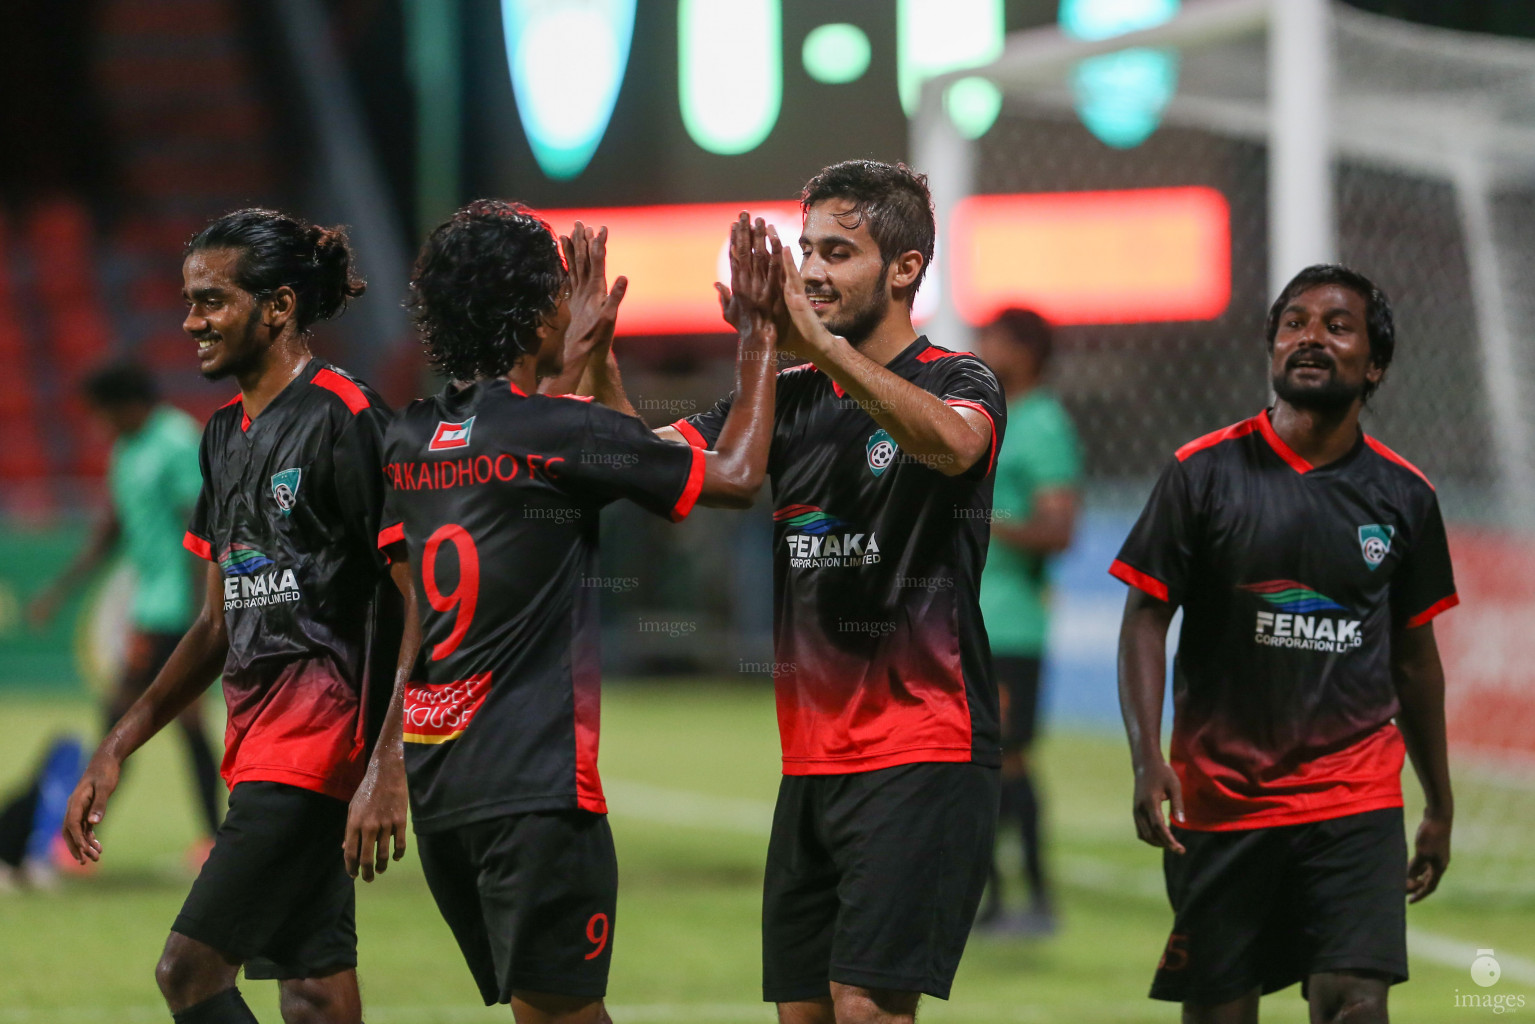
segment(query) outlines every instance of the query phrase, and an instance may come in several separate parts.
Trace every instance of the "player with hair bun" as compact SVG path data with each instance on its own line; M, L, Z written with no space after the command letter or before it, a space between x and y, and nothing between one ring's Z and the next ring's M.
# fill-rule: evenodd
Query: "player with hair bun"
M361 784L378 718L367 713L371 701L386 702L403 611L374 544L383 497L380 450L389 412L372 389L310 354L308 330L315 322L337 316L365 288L343 229L320 227L268 209L245 209L222 216L190 239L183 264L184 330L195 340L200 371L211 381L233 376L241 392L213 415L203 433L200 455L202 487L184 544L209 563L202 609L150 686L102 741L70 800L63 831L78 861L99 861L104 848L96 832L126 759L186 708L221 674L228 713L222 774L230 788L229 811L167 941L155 976L177 1024L255 1024L235 985L236 976L279 979L284 1021L359 1024L353 885L342 843L355 861L367 836L382 860L391 834L398 858L404 850L405 799L374 798L349 824L349 802Z

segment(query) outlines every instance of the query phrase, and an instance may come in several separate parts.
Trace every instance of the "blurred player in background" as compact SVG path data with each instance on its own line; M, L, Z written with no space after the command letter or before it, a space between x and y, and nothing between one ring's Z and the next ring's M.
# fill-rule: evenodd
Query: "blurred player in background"
M1003 743L1001 821L1019 826L1030 905L1023 914L1005 913L1001 873L993 856L988 897L978 923L1006 932L1047 936L1055 930L1054 906L1043 863L1039 796L1031 771L1031 749L1039 716L1041 671L1049 630L1049 560L1070 546L1078 508L1079 449L1076 431L1067 412L1043 383L1052 353L1052 328L1038 313L1017 308L1004 311L979 334L979 354L993 370L1007 398L1008 439L998 453L990 547L981 587L981 603L999 691Z
M731 232L732 287L721 302L740 333L739 400L711 453L659 439L634 417L564 393L539 394L540 376L558 388L566 345L580 351L610 342L626 281L606 287L604 233L594 236L580 224L565 244L568 273L549 225L521 205L483 199L462 209L428 238L411 277L411 305L431 363L451 380L440 395L410 404L387 433L385 526L379 537L411 606L423 609L421 636L407 631L398 662L401 683L364 788L385 803L408 782L421 862L436 903L454 934L487 1005L509 1002L518 1024L601 1024L615 927L617 867L597 765L600 691L596 575L600 510L620 498L678 522L701 500L737 507L749 505L765 474L774 388L774 309L781 294L779 249L760 219L754 229L743 215ZM387 866L386 839L364 816L348 832L348 857L369 876ZM404 685L423 642L425 674Z
M1000 752L997 698L977 595L991 517L992 471L1006 416L1002 389L981 359L934 346L912 326L911 304L932 258L936 228L926 178L903 166L856 159L827 167L802 191L801 267L787 254L779 347L806 361L779 372L770 472L775 509L775 678L784 770L767 857L763 917L764 994L786 1024L910 1023L922 992L946 999L984 888L997 819ZM657 432L707 450L719 445L739 393ZM590 359L595 394L630 413L609 348Z
M191 239L184 263L185 332L194 340L200 371L211 380L235 377L241 393L212 416L202 436L202 489L184 544L208 562L204 607L152 684L102 742L69 803L64 833L79 860L99 860L103 846L96 834L125 759L174 718L221 673L228 710L223 776L230 787L229 812L168 939L155 974L178 1024L249 1024L256 1020L235 987L236 976L278 979L285 1021L359 1023L353 888L341 851L349 802L366 767L368 699L388 692L387 674L399 644L399 601L385 577L375 542L383 496L380 450L388 412L371 390L310 354L308 327L338 314L363 289L343 230L314 226L273 211L250 208L223 216Z
M113 439L108 475L110 505L95 526L87 544L67 568L36 597L28 611L34 625L41 626L54 617L64 600L119 550L134 574L125 662L105 709L105 729L110 730L156 676L193 620L203 580L199 563L181 547L185 526L203 484L198 465L198 425L188 414L160 400L155 382L149 371L134 362L119 362L100 368L85 380L83 390L91 410L105 424ZM206 834L192 853L193 868L199 867L219 823L219 782L216 762L204 727L200 700L193 700L176 720L187 746L196 784L198 823Z
M1130 585L1120 642L1120 692L1135 770L1134 818L1140 839L1161 849L1175 921L1150 995L1183 1003L1183 1020L1195 1024L1257 1021L1260 995L1302 981L1313 1023L1384 1024L1389 985L1407 979L1404 888L1415 903L1435 891L1449 860L1453 803L1446 753L1443 673L1430 620L1457 602L1445 532L1434 489L1419 470L1359 428L1360 412L1393 361L1394 323L1386 296L1363 275L1336 265L1316 265L1292 278L1270 310L1266 324L1274 407L1179 448L1110 571ZM1167 628L1177 607L1185 612L1174 670L1174 714L1170 767L1160 749ZM1411 862L1406 852L1400 778L1405 753L1410 755L1426 796ZM1163 818L1162 803L1172 803L1173 825Z

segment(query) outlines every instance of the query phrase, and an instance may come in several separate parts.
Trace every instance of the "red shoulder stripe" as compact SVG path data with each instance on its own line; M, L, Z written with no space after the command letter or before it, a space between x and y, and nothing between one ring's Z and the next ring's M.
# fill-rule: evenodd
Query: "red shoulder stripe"
M930 345L929 347L916 355L915 359L920 362L925 363L944 358L959 356L975 356L972 352L952 351Z
M1177 449L1176 457L1181 463L1198 452L1224 442L1245 436L1258 429L1257 417L1254 417L1210 433L1189 442Z
M680 433L681 433L688 444L696 449L705 449L709 447L703 435L690 423L685 419L679 419L670 425Z
M395 543L403 542L404 538L403 523L396 523L381 530L377 539L377 546L382 550Z
M330 391L340 397L352 414L356 415L370 406L370 402L361 390L353 381L327 368L322 368L314 376L311 383Z
M237 393L237 394L222 406L219 408L225 408L242 402L243 398L242 394Z
M1169 601L1169 591L1166 584L1116 558L1109 568L1109 573L1124 582L1164 602Z
M215 561L210 542L188 531L183 537L183 547L198 557L208 561Z
M1425 474L1409 461L1378 440L1366 434L1365 439L1366 444L1379 455L1409 470L1423 480L1431 489L1435 489L1432 483Z
M1453 593L1408 619L1406 623L1406 628L1417 628L1423 626L1442 613L1460 604L1458 594Z

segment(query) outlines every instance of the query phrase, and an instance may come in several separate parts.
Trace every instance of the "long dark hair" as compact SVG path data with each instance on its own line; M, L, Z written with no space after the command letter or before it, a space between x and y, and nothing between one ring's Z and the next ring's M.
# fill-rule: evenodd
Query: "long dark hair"
M241 253L235 269L235 284L262 301L286 285L296 296L296 324L301 332L317 321L333 318L344 310L349 300L364 293L367 283L355 272L353 251L343 226L322 227L270 209L248 208L223 215L196 234L187 244L185 255L204 250L229 249Z

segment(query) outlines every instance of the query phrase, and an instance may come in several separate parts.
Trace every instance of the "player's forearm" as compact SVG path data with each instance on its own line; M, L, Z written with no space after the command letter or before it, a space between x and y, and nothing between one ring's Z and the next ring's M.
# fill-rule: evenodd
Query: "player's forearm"
M1393 676L1399 703L1398 723L1416 774L1424 791L1426 814L1446 820L1453 819L1454 807L1447 752L1447 734L1444 705L1444 675L1430 625L1398 633L1393 646Z
M1074 530L1074 517L1069 513L1064 515L1052 512L1037 511L1021 524L1013 524L997 520L992 523L992 537L1009 547L1028 554L1045 555L1059 554L1070 546Z
M1132 589L1127 603L1121 630L1118 658L1119 694L1122 714L1134 766L1139 771L1163 761L1160 734L1165 685L1166 633L1172 617L1171 606Z
M769 321L757 319L741 333L738 347L735 397L712 450L708 452L700 503L714 507L749 508L764 481L773 428L776 381L776 330Z
M588 363L586 375L581 384L591 390L580 392L592 395L596 401L618 412L638 418L638 414L629 399L623 386L615 355L609 346L600 358L593 357Z
M195 620L151 685L104 738L97 751L97 756L109 758L120 763L181 714L222 672L228 648L227 639L222 626L204 614Z
M817 365L825 372L887 432L902 451L948 476L963 473L986 454L989 440L981 437L952 406L867 358L841 338L835 338L817 358Z
M404 695L418 658L422 640L422 633L416 596L412 580L410 562L399 560L392 563L390 569L391 575L403 598L403 626L390 703L381 727L373 757L381 768L403 767L403 711Z

